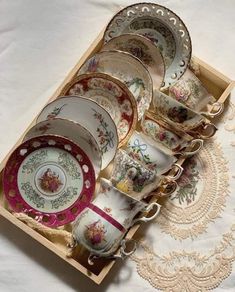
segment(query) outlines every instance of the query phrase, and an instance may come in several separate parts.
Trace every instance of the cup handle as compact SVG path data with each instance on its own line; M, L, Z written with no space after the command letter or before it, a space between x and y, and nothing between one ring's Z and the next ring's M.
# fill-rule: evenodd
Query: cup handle
M120 244L120 254L112 255L105 257L102 258L111 259L121 259L123 260L129 256L130 256L136 251L137 247L137 243L135 240L131 239L123 239ZM87 260L89 265L94 265L94 260L101 258L103 256L99 256L91 253L90 254ZM129 242L133 243L133 246L131 250L130 251L126 251L126 247L127 243L131 243Z
M174 181L178 179L179 179L182 174L184 170L184 168L180 165L176 163L171 167L174 168L177 170L174 176L168 175L167 178Z
M212 137L216 133L217 129L215 125L210 123L203 125L202 128L205 132L206 131L209 129L209 131L208 135L203 135L203 131L202 133L199 132L202 139L207 139Z
M134 219L132 223L132 225L136 224L138 222L147 222L152 220L156 218L158 215L160 211L161 207L161 205L155 202L154 202L150 204L145 208L145 210L143 211L147 212L153 209L154 206L157 206L157 210L156 211L151 217L147 217L143 216L144 217Z
M202 139L196 139L192 140L189 146L192 146L190 147L195 148L196 145L196 149L192 151L188 151L182 152L183 155L190 156L195 154L200 151L203 146L204 142Z
M124 239L121 241L120 256L123 260L124 259L129 256L133 254L136 251L137 245L136 241L132 239ZM128 252L124 249L126 249L126 243L130 242L128 243L132 242L133 243L133 247L132 250L128 251ZM119 255L115 256L113 257L119 257L117 256Z
M203 114L208 116L209 117L214 117L221 114L223 112L224 108L224 104L219 102L215 102L214 104L213 102L210 112L200 112L200 114ZM215 107L217 107L217 110L214 110Z

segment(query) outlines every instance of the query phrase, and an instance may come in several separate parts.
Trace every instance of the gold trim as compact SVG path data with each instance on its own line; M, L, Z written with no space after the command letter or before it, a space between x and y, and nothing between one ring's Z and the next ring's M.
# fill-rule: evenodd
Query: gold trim
M57 118L56 119L46 120L39 122L29 129L23 138L22 143L33 138L44 135L56 135L54 134L42 134L31 137L27 137L28 134L33 134L33 133L38 126L40 126L40 124L48 123L57 121L57 120L71 123L82 128L86 134L92 138L92 140L96 147L99 154L98 159L99 159L99 163L98 168L99 166L99 172L96 177L97 180L97 176L98 177L102 167L102 154L99 146L98 143L94 137L87 129L77 122L69 119ZM71 141L76 144L81 148L79 144L76 142L70 137L66 137L61 135L58 136L63 137L68 140ZM86 153L87 157L88 156L84 149L83 151ZM92 158L88 157L90 161L90 159ZM70 133L67 134L70 135ZM93 166L94 168L94 165Z
M58 101L58 100L70 98L79 99L85 100L95 104L99 107L106 113L113 125L113 128L115 132L117 139L117 141L119 141L118 136L116 124L114 122L112 118L108 112L96 102L90 99L85 98L80 96L58 96L56 99L51 102L47 104L43 108L40 112L36 118L36 124L40 123L38 121L38 120L40 116L43 112L46 109L54 103ZM115 148L115 153L113 157L114 158L116 154L118 149L118 144L116 150ZM104 167L107 168L109 166L113 159ZM102 165L101 170L104 170L103 166L103 162L102 160Z
M118 36L114 37L104 44L100 51L100 52L109 51L110 51L108 47L108 49L106 49L107 45L111 43L112 41L117 40L122 37L128 36L136 39L141 41L145 44L147 43L146 47L147 46L150 50L156 50L157 53L161 56L164 73L161 79L161 85L162 85L164 81L166 72L166 67L163 55L162 54L162 53L157 46L156 46L146 37L140 34L134 33L136 34L126 33ZM152 68L146 64L139 58L127 51L123 51L119 49L113 49L115 48L111 49L117 51L125 52L130 54L141 61L148 71L151 77L152 77L153 85L153 89L155 89L154 84L153 78L150 72L149 67ZM156 89L161 89L161 86L160 87Z
M133 111L133 118L131 127L128 132L126 136L120 142L119 140L118 148L122 147L129 139L133 133L137 125L137 103L133 95L130 91L125 84L123 84L120 80L105 73L101 73L95 72L93 73L87 73L77 76L64 86L60 93L61 95L70 96L69 94L69 90L77 83L85 79L90 78L101 78L104 80L108 80L112 82L118 86L128 97L130 102L131 102L131 106ZM90 99L94 101L93 99L89 98Z
M185 24L181 18L171 10L164 6L159 4L148 2L141 2L139 3L132 4L121 9L120 10L120 11L113 16L106 27L106 28L103 35L103 44L107 43L106 38L107 31L111 28L110 27L114 21L115 18L117 17L126 10L132 7L134 8L135 7L139 5L145 5L164 9L165 10L173 15L178 19L181 24L180 28L181 27L185 27L184 28L187 34L188 42L189 48L190 46L188 60L188 66L192 57L192 44L191 37L187 28ZM184 74L188 67L186 63L185 69L179 72L183 72L178 75L178 80ZM170 83L165 89L164 87L164 91L168 89L171 85Z
M139 59L131 54L130 53L119 50L111 50L107 51L101 51L93 55L83 63L83 65L79 68L77 72L75 77L72 79L76 78L76 76L78 76L83 75L79 73L81 70L92 57L97 56L103 55L107 55L107 53L118 53L119 55L123 55L128 57L136 62L142 67L145 72L146 75L148 80L146 80L149 85L150 89L148 90L146 89L147 94L148 92L148 96L149 102L148 100L149 106L149 107L151 106L153 99L153 83L151 75L149 72L149 71L145 64ZM101 72L108 75L118 80L123 83L123 80L117 77L112 76L106 72ZM138 117L138 121L139 120L143 117L141 116L142 117ZM89 74L87 73L82 73L85 74ZM138 109L138 105L137 103L137 107Z

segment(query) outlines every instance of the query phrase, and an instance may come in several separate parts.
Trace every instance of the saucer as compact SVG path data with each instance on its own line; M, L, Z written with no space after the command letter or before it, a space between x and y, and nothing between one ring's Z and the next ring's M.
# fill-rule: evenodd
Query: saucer
M126 84L129 89L134 96L137 102L138 120L140 120L145 112L149 107L152 100L152 96L153 92L152 87L152 79L147 69L141 61L137 58L130 54L126 52L116 51L105 51L96 54L91 58L85 62L79 70L77 75L92 72L100 72L105 73L114 77Z
M17 212L23 212L34 218L39 222L50 227L56 227L74 221L77 216L90 202L95 189L95 173L92 165L89 159L79 146L63 137L50 135L36 137L28 140L15 149L7 162L3 176L3 184L5 196L13 210Z
M95 101L104 108L109 113L116 124L119 138L119 147L126 143L129 138L134 130L136 126L137 120L137 105L134 97L125 85L117 79L103 73L91 73L87 74L81 75L74 79L63 88L61 95L77 95L86 97L91 99Z
M101 169L102 157L100 149L95 139L90 132L79 124L65 119L56 118L56 119L49 120L43 121L37 124L28 131L24 137L23 142L27 140L38 136L45 135L58 135L67 138L71 141L78 145L84 151L91 161L95 171L96 177L97 178L99 174Z
M122 34L121 36L115 37L105 44L101 50L101 51L118 50L130 53L142 61L142 62L147 68L152 78L153 83L153 87L159 90L163 83L165 74L165 65L164 60L160 51L149 39L141 35L133 34Z
M37 119L37 123L55 118L59 118L68 119L80 124L91 133L96 140L102 153L102 165L101 169L104 169L113 159L116 153L118 144L118 138L117 129L115 124L113 120L107 111L97 103L95 101L81 97L75 96L69 96L67 97L60 97L43 108Z
M164 84L161 89L166 89L181 77L187 68L188 65L191 58L191 41L189 33L186 27L180 18L170 10L160 5L153 3L137 3L129 6L123 9L116 14L109 23L104 34L104 42L106 43L111 39L125 33L134 33L143 35L151 40L161 51L166 65L166 72Z

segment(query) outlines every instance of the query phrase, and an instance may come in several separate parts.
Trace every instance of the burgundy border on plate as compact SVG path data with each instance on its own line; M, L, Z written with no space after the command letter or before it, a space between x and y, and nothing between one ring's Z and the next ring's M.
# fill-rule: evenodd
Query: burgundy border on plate
M27 214L39 222L49 227L55 227L67 224L75 220L79 213L88 206L94 193L96 181L95 178L95 172L92 163L88 157L80 147L71 141L63 137L51 135L44 135L29 139L16 148L9 158L6 164L3 175L3 187L5 195L12 209L16 212L22 212ZM76 202L63 211L51 213L38 211L25 202L20 193L17 182L17 176L20 166L27 155L36 150L45 147L54 147L65 150L73 156L79 163L81 167L83 175L83 188ZM87 189L84 182L89 179L90 185ZM28 150L24 155L20 155L20 151L24 149ZM87 164L88 168L88 172L85 172L82 166ZM83 158L81 162L75 157L80 154ZM56 142L54 143L47 143L51 140ZM12 196L11 189L15 192ZM71 151L67 149L71 147ZM65 145L69 145L66 148Z

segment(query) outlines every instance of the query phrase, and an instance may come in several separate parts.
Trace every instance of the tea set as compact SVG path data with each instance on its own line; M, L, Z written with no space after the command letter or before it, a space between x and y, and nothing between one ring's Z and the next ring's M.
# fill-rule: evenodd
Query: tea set
M177 181L184 170L178 162L181 157L187 157L198 153L203 146L204 140L213 136L218 128L209 119L223 112L223 107L208 91L200 80L189 67L192 49L190 35L185 25L177 15L166 7L152 3L137 3L124 8L113 17L105 30L101 49L84 62L72 80L64 86L57 98L43 108L36 119L36 123L25 135L22 142L11 154L4 169L3 180L4 193L10 208L15 212L24 213L50 229L71 224L73 243L69 248L75 251L77 244L89 251L88 264L93 265L98 258L112 259L129 257L138 247L133 239L127 239L126 234L134 224L140 224L156 219L162 207L157 201L159 197L168 196L177 189Z

